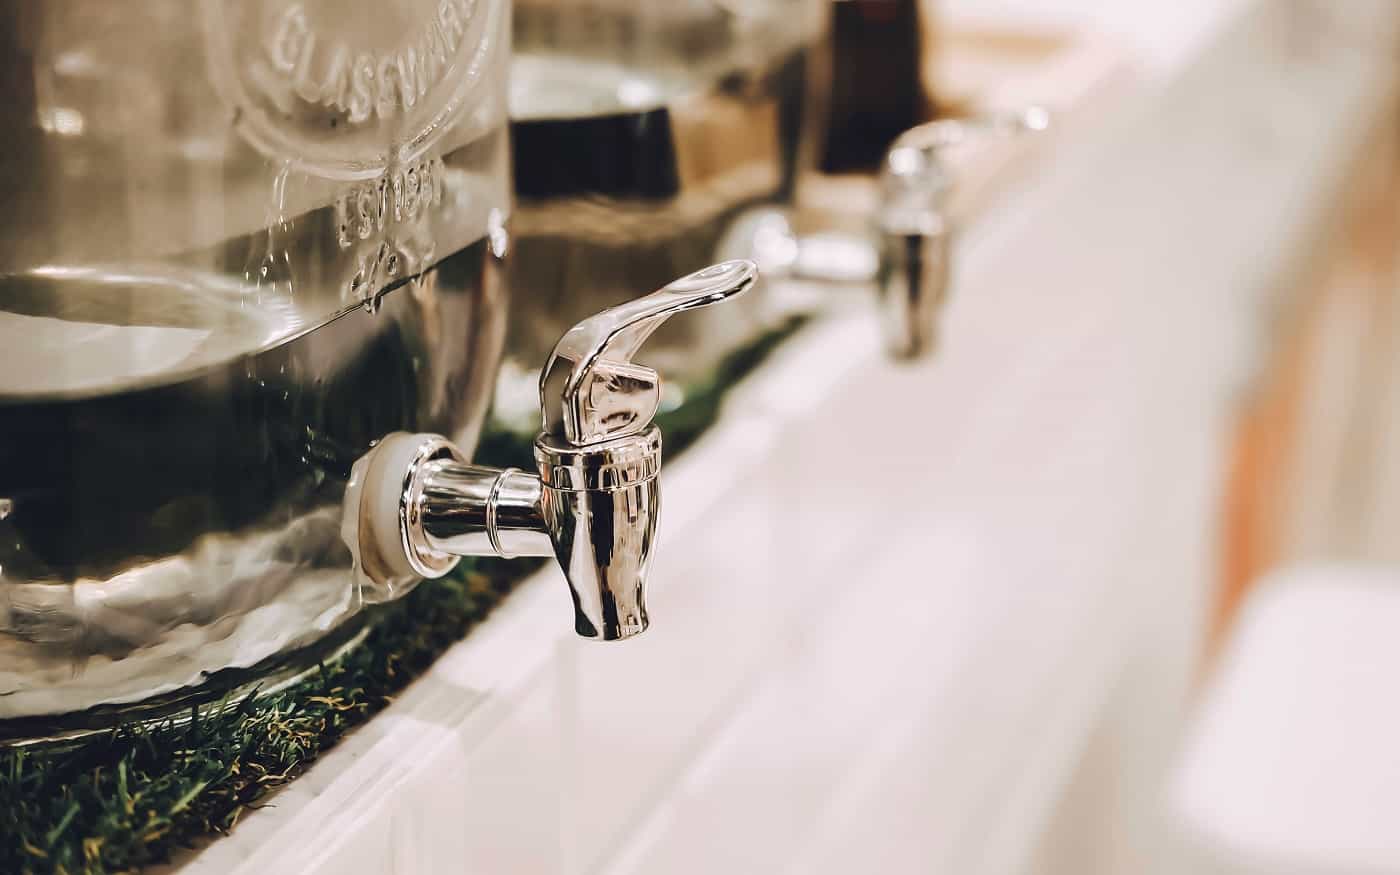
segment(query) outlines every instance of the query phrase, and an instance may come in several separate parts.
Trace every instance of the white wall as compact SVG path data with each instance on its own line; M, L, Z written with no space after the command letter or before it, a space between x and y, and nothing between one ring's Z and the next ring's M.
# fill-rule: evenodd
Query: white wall
M1036 22L1047 26L1093 30L1122 40L1149 72L1165 75L1189 58L1193 50L1226 18L1244 6L1243 0L926 0L946 21L985 24Z

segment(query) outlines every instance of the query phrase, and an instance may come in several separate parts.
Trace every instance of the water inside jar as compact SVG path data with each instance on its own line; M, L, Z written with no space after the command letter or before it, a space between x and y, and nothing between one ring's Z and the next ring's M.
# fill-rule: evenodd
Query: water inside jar
M145 383L158 382L260 350L311 325L286 301L253 301L245 290L218 275L181 274L155 269L145 275L128 269L95 267L41 267L25 273L0 277L0 348L7 350L7 366L0 369L0 396L11 402L19 398L116 392Z

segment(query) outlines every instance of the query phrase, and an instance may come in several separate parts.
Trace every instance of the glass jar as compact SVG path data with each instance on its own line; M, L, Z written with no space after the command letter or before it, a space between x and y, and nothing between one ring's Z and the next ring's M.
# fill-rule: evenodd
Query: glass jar
M819 50L827 13L824 0L516 0L510 99L516 206L510 285L531 290L529 299L516 302L509 347L518 378L502 380L503 407L518 395L521 429L527 429L534 370L560 334L581 317L649 290L716 260L720 242L733 220L755 205L792 202L799 176L814 160L826 63ZM770 325L761 287L744 302L666 325L648 345L648 361L681 385L703 379L719 359Z
M506 86L510 12L507 0L397 0L351 5L327 0L57 0L43 4L0 0L0 110L8 142L0 165L0 451L0 718L10 722L220 690L312 663L353 634L364 601L339 531L341 499L351 464L384 434L397 430L439 432L470 452L482 422L504 340L507 299L501 268L509 206Z

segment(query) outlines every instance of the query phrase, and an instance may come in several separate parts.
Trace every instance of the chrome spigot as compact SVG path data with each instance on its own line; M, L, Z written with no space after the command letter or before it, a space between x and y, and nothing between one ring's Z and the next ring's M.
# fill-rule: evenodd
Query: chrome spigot
M888 352L895 358L910 359L926 355L936 343L937 321L950 283L952 239L956 223L948 207L955 182L940 154L947 148L990 135L1002 136L1047 130L1050 114L1039 106L1017 112L978 118L939 120L916 126L895 139L886 156L880 176L881 202L874 221L880 245L877 285Z
M970 118L937 120L911 128L899 136L886 153L879 176L879 197L866 234L855 235L826 231L804 234L796 232L786 212L776 207L758 208L741 218L720 246L720 255L752 257L769 283L788 279L811 283L876 286L888 352L895 359L914 359L929 353L936 339L937 322L950 282L953 241L958 222L950 207L956 179L942 154L946 148L984 138L1047 130L1051 115L1042 107L1030 107L1017 112Z
M758 275L752 261L722 262L682 278L653 293L596 314L571 328L558 342L541 373L540 392L543 427L533 446L538 474L473 466L450 441L438 435L394 433L356 462L347 494L342 533L354 556L362 595L367 602L396 598L423 578L442 577L464 556L555 556L563 570L573 599L576 633L590 639L621 640L646 630L645 581L654 544L659 506L660 431L652 422L661 397L658 372L630 361L649 335L671 315L720 302L750 289Z

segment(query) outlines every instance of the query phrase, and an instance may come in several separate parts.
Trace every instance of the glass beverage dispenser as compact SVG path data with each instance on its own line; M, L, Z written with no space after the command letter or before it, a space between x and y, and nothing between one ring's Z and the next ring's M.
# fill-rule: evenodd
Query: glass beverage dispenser
M504 0L400 0L350 4L323 0L0 0L0 110L7 138L0 165L0 540L0 719L12 727L101 706L149 706L295 671L354 637L357 611L371 596L354 580L341 530L341 502L352 463L383 435L396 430L441 432L469 453L482 421L504 339L507 299L500 271L510 199L505 121L510 9Z
M801 171L814 163L821 133L820 101L825 91L824 37L826 0L516 0L510 106L516 206L512 229L515 255L509 267L512 287L532 289L529 300L516 300L509 351L515 364L534 369L560 333L584 315L714 261L724 234L736 217L757 204L792 202ZM766 327L765 298L759 293L736 305L712 309L664 327L649 346L651 361L683 381L703 378L719 358ZM528 411L535 376L529 369L519 375L521 406Z

